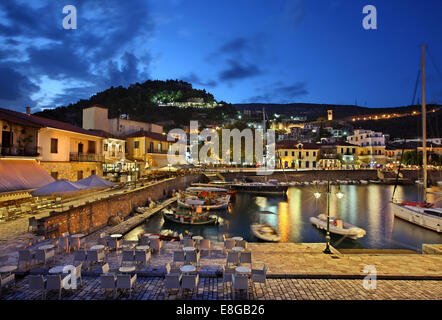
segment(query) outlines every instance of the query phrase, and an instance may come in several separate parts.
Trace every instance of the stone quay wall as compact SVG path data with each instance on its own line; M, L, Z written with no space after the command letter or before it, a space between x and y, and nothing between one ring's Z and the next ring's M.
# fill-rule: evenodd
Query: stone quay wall
M257 175L253 172L240 172L222 173L226 180L227 181L231 181L237 179L247 178L256 182L263 182L267 179L275 179L281 182L303 182L307 181L309 182L317 180L326 180L330 179L331 181L342 180L378 180L377 170L373 169L363 169L361 170L319 170L275 172L270 175ZM422 177L422 173L418 170L400 170L403 175L403 179L407 179L414 183L414 181ZM432 181L436 181L440 179L440 171L429 171L429 177ZM385 178L395 179L397 173L390 171L385 174Z
M38 233L44 235L51 237L58 237L64 232L68 232L71 234L81 233L88 234L98 230L107 225L110 218L118 216L123 218L131 214L134 208L138 206L144 206L149 198L154 201L163 199L170 195L173 190L180 190L184 189L194 182L199 182L204 180L202 175L197 174L193 175L183 176L162 181L152 185L131 190L123 194L115 195L92 202L86 202L83 206L72 207L65 211L61 212L54 212L49 215L38 220Z

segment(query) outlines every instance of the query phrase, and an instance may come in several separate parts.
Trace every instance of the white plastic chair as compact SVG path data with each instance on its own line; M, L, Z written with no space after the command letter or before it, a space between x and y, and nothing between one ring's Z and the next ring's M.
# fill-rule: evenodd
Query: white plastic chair
M25 264L25 270L30 267L33 259L32 252L29 250L19 250L18 264L18 268L20 268L20 264L23 263Z
M61 299L62 289L63 285L62 284L62 280L60 275L48 275L47 278L46 286L46 290L58 290L59 292L58 298Z
M133 264L134 262L135 254L134 250L124 250L122 254L122 258L121 265L128 264L126 263Z
M6 276L2 276L0 273L0 297L2 293L2 289L11 285L15 285L15 275L11 273L12 274L10 274Z
M182 250L177 250L173 251L173 263L176 264L177 262L182 263L186 262L185 261L185 252Z
M248 277L247 275L233 274L232 277L232 285L233 299L235 299L235 292L238 290L245 290L248 297Z
M267 270L267 266L265 265L264 264L263 269L252 269L251 276L251 280L253 284L258 283L262 283L265 285L266 291L267 289L266 276Z
M152 239L150 242L150 246L155 252L157 251L160 256L160 252L162 247L162 241L159 239Z
M172 292L170 291L177 290L178 292L180 291L181 275L176 273L171 273L173 274L166 274L165 277L165 289L166 293L170 294Z
M241 265L244 264L250 264L250 267L252 267L252 259L251 252L249 251L244 251L240 253L240 261L239 261Z
M55 251L52 249L47 250L45 249L38 249L35 254L35 256L36 260L41 261L43 261L44 265L45 266L46 266L46 262L51 258L53 258L55 261Z
M229 250L231 250L234 246L235 248L236 243L235 240L231 239L228 239L224 241L224 254Z
M239 252L230 251L228 252L227 253L226 265L228 266L230 262L231 263L235 265L238 265L239 261Z
M192 293L196 292L198 295L199 274L183 274L181 280L181 289L184 290L192 290Z
M135 262L140 263L144 264L142 265L147 265L150 260L151 256L151 255L150 251L138 250L136 250L135 253Z
M186 252L185 257L185 262L191 264L195 264L197 267L199 264L200 256L200 252L192 251L188 252Z
M199 244L199 248L202 252L203 250L208 251L208 255L210 256L211 243L209 239L202 239Z
M42 275L32 275L28 276L29 289L32 290L37 290L42 291L42 299L44 299L46 295L46 281L43 277Z
M132 276L129 274L119 274L121 275L117 275L117 283L116 288L119 289L129 289L130 294L130 298L131 296L132 289L137 278L137 276L136 274Z
M112 289L114 293L114 299L116 296L116 276L113 274L105 273L107 274L101 274L100 277L100 282L101 288L105 291L109 289Z

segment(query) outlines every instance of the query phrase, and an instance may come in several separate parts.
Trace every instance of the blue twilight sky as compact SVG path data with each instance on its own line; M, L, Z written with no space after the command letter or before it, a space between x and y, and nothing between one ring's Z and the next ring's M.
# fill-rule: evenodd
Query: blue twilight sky
M306 102L330 104L355 104L371 107L406 105L411 103L421 54L420 44L426 43L430 49L427 58L428 101L442 103L442 1L436 0L329 0L225 0L221 1L183 0L108 0L104 1L82 0L52 0L19 1L1 0L0 5L0 106L23 111L25 106L32 106L33 110L70 104L111 86L126 85L151 79L182 79L190 82L197 88L204 88L215 95L215 99L235 103L258 102L287 103L292 102ZM73 4L77 9L77 30L62 29L63 6ZM368 4L375 5L377 12L377 30L364 30L362 8Z

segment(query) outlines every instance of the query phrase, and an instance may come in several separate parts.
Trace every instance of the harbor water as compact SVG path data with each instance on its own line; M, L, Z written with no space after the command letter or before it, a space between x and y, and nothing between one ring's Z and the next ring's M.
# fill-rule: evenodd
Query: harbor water
M269 224L278 230L281 236L281 242L325 242L325 232L317 229L310 223L309 218L320 213L326 214L326 185L318 186L303 186L290 188L285 195L264 195L248 193L238 193L229 210L213 212L220 217L218 225L188 226L165 221L161 214L157 214L144 224L137 227L127 234L124 238L132 240L137 239L137 234L142 232L159 233L172 232L176 234L190 232L194 235L199 235L212 240L222 240L222 234L229 236L241 236L249 242L259 241L252 234L250 230L251 223L259 221ZM351 185L331 186L330 207L330 216L340 218L347 222L366 230L367 234L362 238L354 240L333 234L331 242L335 248L358 249L407 249L421 252L422 243L442 243L442 235L394 217L390 208L391 196L394 186L372 184L370 185ZM419 194L418 186L397 186L395 199L400 200L417 201ZM428 194L429 202L434 202L440 207L440 195ZM336 194L339 189L345 196L341 199L337 199ZM256 214L257 211L270 211L276 214ZM321 194L319 200L314 197L315 191ZM441 191L436 186L432 191Z

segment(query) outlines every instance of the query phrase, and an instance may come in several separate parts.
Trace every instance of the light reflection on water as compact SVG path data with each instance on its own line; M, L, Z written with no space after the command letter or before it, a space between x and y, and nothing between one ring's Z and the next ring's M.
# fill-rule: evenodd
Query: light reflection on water
M166 228L178 233L182 233L186 230L212 240L221 240L223 233L232 236L238 235L243 237L248 241L257 241L250 232L250 224L255 221L265 222L278 229L281 235L281 242L325 242L325 233L318 230L310 224L309 218L320 213L326 213L326 186L307 186L290 188L287 193L286 197L257 195L242 193L238 193L233 203L232 213L224 212L216 212L225 221L219 226L185 226L164 221L160 214L151 218L149 222L136 228L126 235L125 239L136 239L137 234L143 232L152 232L157 233ZM338 186L331 186L330 209L331 216L341 218L345 221L365 229L368 232L366 236L358 240L344 239L338 236L332 236L332 244L339 248L399 248L420 251L422 243L442 243L442 235L399 219L395 218L390 209L390 202L393 186L379 185L340 185L341 191L345 194L341 200L336 197ZM396 199L401 200L418 200L418 186L398 186L396 192ZM277 214L268 214L256 215L255 211L270 211ZM321 192L321 197L317 200L312 194L317 191ZM429 201L436 201L438 196L429 194ZM436 187L432 191L441 190Z

